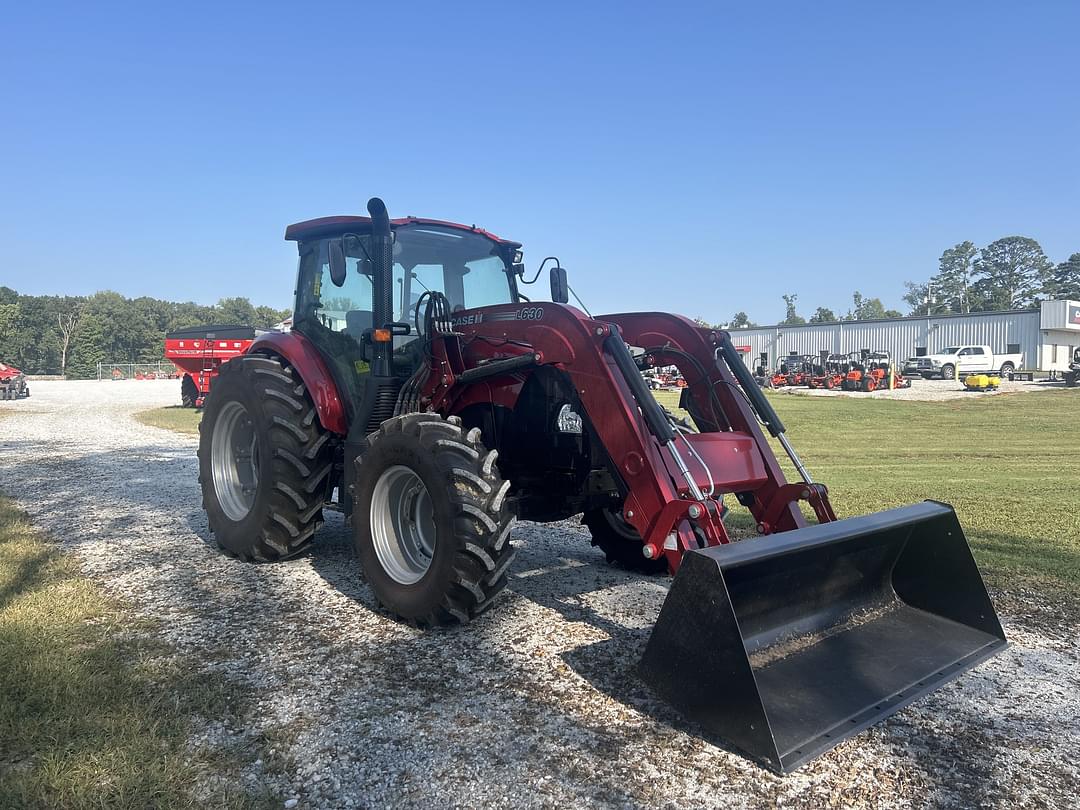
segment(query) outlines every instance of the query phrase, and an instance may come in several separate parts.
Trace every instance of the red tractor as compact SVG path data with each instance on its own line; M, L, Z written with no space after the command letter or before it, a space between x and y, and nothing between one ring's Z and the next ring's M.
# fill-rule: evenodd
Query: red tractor
M1005 638L952 507L930 502L838 521L824 485L814 482L786 438L784 425L724 331L699 327L686 317L656 312L592 316L568 305L568 277L556 258L550 272L552 302L526 299L521 245L475 227L419 218L390 219L381 200L371 199L367 217L337 216L303 222L286 228L300 255L293 331L260 335L245 355L223 364L201 422L200 477L210 529L226 554L261 562L294 557L311 543L328 508L347 514L363 574L381 604L395 617L421 627L467 623L496 603L512 565L514 521L557 521L579 514L608 560L640 572L676 575L639 667L644 680L685 715L771 768L786 773L1004 648ZM691 420L676 420L648 391L640 370L675 365L687 382L680 399ZM733 544L724 523L727 496L752 513L761 537ZM788 482L765 434L783 446L801 480ZM818 521L810 526L800 507L805 501Z
M29 397L30 391L25 376L19 369L4 363L0 361L0 400L11 400Z

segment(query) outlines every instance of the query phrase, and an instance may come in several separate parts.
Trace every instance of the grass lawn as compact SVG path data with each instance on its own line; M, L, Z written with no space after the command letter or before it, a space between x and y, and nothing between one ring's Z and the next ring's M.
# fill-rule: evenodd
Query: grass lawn
M135 413L135 418L146 425L173 430L185 434L198 435L202 409L186 408L179 406L168 406Z
M981 568L993 584L999 587L1020 583L1080 590L1080 427L1080 390L1001 395L940 402L915 402L870 398L769 395L787 428L789 438L814 478L828 485L832 502L840 518L930 499L951 503L956 509ZM661 392L660 399L669 408L678 402L677 395ZM785 464L790 479L797 478L791 465ZM774 443L775 452L786 462L782 449Z
M196 718L234 717L242 699L230 685L201 673L153 638L153 627L133 620L78 571L70 558L63 556L4 498L0 495L0 808L126 808L243 807L267 803L219 784L194 798L190 791L202 775L227 771L230 756L188 748L188 732Z

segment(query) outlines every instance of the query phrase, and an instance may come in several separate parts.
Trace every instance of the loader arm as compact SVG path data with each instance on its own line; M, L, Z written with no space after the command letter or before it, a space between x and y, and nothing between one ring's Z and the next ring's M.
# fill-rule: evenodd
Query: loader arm
M785 531L806 525L796 501L819 491L788 483L736 376L717 355L722 333L700 329L680 316L652 313L590 318L571 306L545 303L541 305L508 305L455 314L456 332L432 343L432 373L426 394L434 411L456 413L473 401L498 401L493 389L512 397L518 377L534 365L551 365L569 376L590 422L613 465L612 473L626 486L622 517L641 534L645 556L665 555L673 573L687 550L729 543L718 498L702 496L734 493L751 509L761 532ZM666 416L645 388L635 367L628 368L624 344L664 350L655 352L679 367L688 381L695 413L707 415L698 420L701 434L665 436Z

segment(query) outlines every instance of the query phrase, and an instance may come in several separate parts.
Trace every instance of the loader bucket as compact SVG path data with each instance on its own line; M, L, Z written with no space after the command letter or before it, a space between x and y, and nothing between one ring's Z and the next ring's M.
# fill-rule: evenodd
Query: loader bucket
M688 553L672 583L639 667L643 680L688 719L776 772L787 773L1006 648L1007 642L954 511L949 505L929 502Z

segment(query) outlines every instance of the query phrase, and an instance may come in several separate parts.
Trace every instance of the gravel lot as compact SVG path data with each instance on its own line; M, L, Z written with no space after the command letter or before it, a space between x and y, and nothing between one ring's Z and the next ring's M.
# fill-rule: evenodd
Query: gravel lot
M811 389L805 386L791 387L782 387L775 390L786 394L830 397L843 396L861 398L876 398L927 401L939 401L965 398L970 399L1007 393L1031 393L1062 389L1064 385L1063 381L1045 382L1045 374L1036 373L1036 380L1031 382L1002 380L1000 387L995 391L967 391L958 380L949 380L914 378L911 387L892 390L880 390L868 393L860 392L847 392L839 390Z
M512 537L519 548L507 593L493 611L467 628L422 634L380 615L356 566L344 522L332 514L311 553L291 562L252 566L221 556L209 540L196 482L195 439L140 425L131 413L178 401L178 382L36 382L31 400L0 403L10 413L0 420L0 486L83 562L86 571L138 613L160 618L168 639L211 671L225 672L249 688L254 702L239 729L209 719L195 743L234 747L248 757L245 768L222 777L253 786L269 786L298 807L627 805L768 807L1020 806L1075 806L1080 756L1080 652L1075 609L1023 591L994 594L1012 647L973 672L783 779L774 776L701 738L647 693L632 671L667 589L666 579L640 579L608 568L577 524L519 524Z

